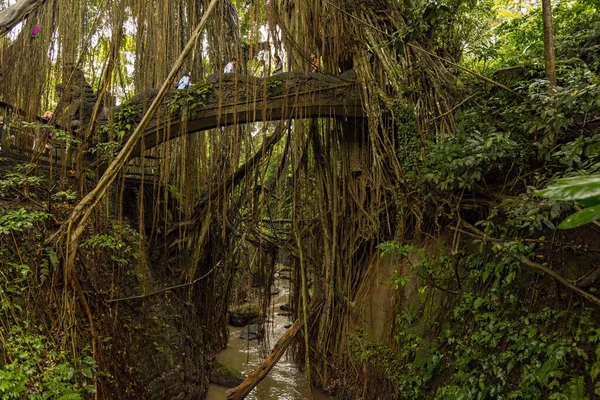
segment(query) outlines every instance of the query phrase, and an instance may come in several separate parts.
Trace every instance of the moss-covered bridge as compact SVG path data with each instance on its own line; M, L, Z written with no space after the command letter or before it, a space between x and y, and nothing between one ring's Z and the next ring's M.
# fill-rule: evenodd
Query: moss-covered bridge
M322 117L337 118L363 118L364 114L359 88L351 73L337 77L314 73L294 73L290 72L263 79L253 77L224 75L218 79L209 79L208 83L197 84L184 91L174 91L167 96L161 108L132 153L131 158L139 157L143 152L174 138L190 133L217 128L260 121L270 121ZM115 110L115 115L119 115L119 111L126 107L133 109L137 122L156 95L158 91L152 90L134 97L131 101ZM182 118L187 110L188 118Z

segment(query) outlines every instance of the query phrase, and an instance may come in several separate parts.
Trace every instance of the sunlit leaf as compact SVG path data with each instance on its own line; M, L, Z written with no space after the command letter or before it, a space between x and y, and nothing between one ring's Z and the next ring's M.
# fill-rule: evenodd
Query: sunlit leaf
M600 175L591 175L587 176L580 176L576 177L559 179L557 182L549 186L545 189L534 192L534 196L545 197L560 200L568 200L572 201L582 199L600 196Z
M600 218L600 204L592 207L586 208L571 215L566 218L558 225L558 229L568 229L575 228Z

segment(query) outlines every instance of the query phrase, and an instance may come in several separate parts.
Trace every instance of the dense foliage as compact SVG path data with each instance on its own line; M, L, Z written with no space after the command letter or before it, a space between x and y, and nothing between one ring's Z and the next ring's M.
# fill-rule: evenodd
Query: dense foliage
M544 74L542 12L537 3L483 0L421 1L403 3L398 16L386 15L386 2L357 2L356 14L332 12L325 24L312 8L330 3L281 1L258 5L246 1L224 2L214 21L188 62L201 77L222 69L222 62L239 56L240 73L251 69L274 48L287 55L286 70L307 71L306 56L314 51L322 59L320 80L358 79L368 124L352 119L269 122L258 128L224 127L209 135L184 135L146 153L133 180L123 172L90 209L91 222L80 230L82 241L70 241L67 217L132 134L147 104L137 100L105 113L102 123L83 118L107 105L93 95L88 108L77 96L93 87L81 82L64 91L62 101L75 110L63 117L75 136L55 128L56 141L79 150L73 172L62 168L60 182L30 166L4 168L0 183L0 387L1 398L86 398L98 393L143 398L148 393L166 398L197 398L207 386L208 354L225 343L227 301L245 297L252 278L269 290L280 251L293 261L295 288L291 305L297 310L319 291L324 293L323 311L304 330L306 341L296 349L316 382L346 397L369 397L359 392L373 375L397 398L482 399L585 399L600 395L600 357L598 239L600 144L600 3L587 0L554 1L558 85L551 89ZM86 75L103 75L93 86L126 98L134 87L140 91L160 85L204 9L193 1L164 1L164 10L182 4L178 17L158 19L145 2L117 2L100 14L117 28L90 30L98 45L87 53ZM172 115L156 117L156 137L175 133L158 129L162 118L177 120L183 133L189 119L214 96L216 121L222 117L218 110L229 101L258 117L272 111L269 107L290 100L276 95L271 103L238 98L198 79L189 89L173 92L165 106ZM415 289L398 310L387 338L378 337L354 313L369 301L362 291L372 272L372 258L377 251L397 266L386 280L394 296ZM46 48L24 48L51 65L47 46L65 49L65 64L81 59L75 49L86 32L60 33L63 47L45 37ZM310 73L297 81L243 77L272 95L311 79ZM39 108L37 96L22 96L20 84L6 79L24 108ZM53 129L35 123L23 125L32 140L34 130ZM86 25L59 18L61 28ZM352 372L361 386L339 377ZM140 31L126 33L129 17ZM57 103L51 88L43 104ZM275 36L274 44L261 42L263 34ZM259 309L266 311L269 299L265 296ZM133 62L134 77L126 76Z
M510 5L500 7L492 37L487 41L481 38L467 49L464 65L492 75L517 93L481 83L464 73L462 83L469 94L456 113L457 130L424 144L408 117L396 120L399 158L404 169L400 206L411 211L407 224L427 233L454 232L449 248L421 248L387 241L379 246L383 257L392 256L391 262L410 265L410 274L395 273L388 282L396 291L411 283L419 287L420 306L409 307L397 315L395 333L391 344L375 339L366 327L350 335L352 353L387 378L400 398L475 399L479 398L514 399L589 399L600 395L600 342L597 305L586 303L559 283L552 283L545 271L552 271L592 294L598 293L597 282L581 283L594 269L596 232L586 224L599 217L597 173L600 166L600 81L597 76L600 48L597 3L585 1L556 1L554 11L558 66L558 87L550 92L543 68L543 39L541 7L509 14ZM411 115L410 106L401 103L399 115ZM556 232L556 228L579 228L585 232ZM559 180L550 189L533 192ZM584 207L577 214L573 207Z

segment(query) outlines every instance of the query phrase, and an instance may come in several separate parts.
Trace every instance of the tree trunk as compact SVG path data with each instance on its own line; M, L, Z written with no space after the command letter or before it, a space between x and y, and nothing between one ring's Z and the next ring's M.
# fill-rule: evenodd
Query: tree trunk
M554 40L552 24L552 17L551 0L542 0L543 18L544 40L544 50L545 68L546 76L550 83L549 89L553 89L556 85L555 59L554 50Z

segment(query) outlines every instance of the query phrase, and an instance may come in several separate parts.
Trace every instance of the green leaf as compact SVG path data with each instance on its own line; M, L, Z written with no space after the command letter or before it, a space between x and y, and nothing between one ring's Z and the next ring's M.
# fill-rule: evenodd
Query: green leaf
M555 183L549 186L545 189L534 192L534 196L545 197L560 200L566 200L571 201L600 196L600 175L591 175L587 176L582 176L560 179Z
M69 393L61 395L57 400L81 400L82 398L78 393L74 392L70 393Z
M586 208L571 215L564 219L558 226L559 229L572 229L593 221L600 218L600 204L592 207Z
M600 142L596 142L586 147L584 154L586 157L591 158L597 157L600 153Z
M405 49L405 45L402 39L398 38L395 42L395 47L398 52L400 55L404 55Z
M585 207L589 207L594 206L598 204L600 204L600 198L596 197L592 197L592 198L577 200L577 204L582 206Z
M92 378L93 374L91 368L89 368L85 367L87 368L82 368L81 371L82 375L88 378Z

